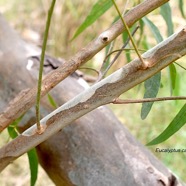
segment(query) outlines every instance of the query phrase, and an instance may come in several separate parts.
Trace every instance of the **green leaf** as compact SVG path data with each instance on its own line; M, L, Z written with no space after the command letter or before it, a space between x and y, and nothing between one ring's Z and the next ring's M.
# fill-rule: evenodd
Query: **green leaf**
M167 26L168 36L172 35L174 32L174 30L172 18L172 13L169 3L167 3L163 5L160 7L160 13L165 21Z
M27 152L27 153L29 161L30 171L31 178L30 181L31 182L30 185L33 186L35 185L37 179L38 169L38 161L37 154L35 149L33 149ZM18 133L16 129L17 126L22 119L24 115L21 116L13 122L11 124L7 129L9 134L12 139L16 138L18 135Z
M181 78L182 74L180 73L181 74L177 73L176 74L175 90L174 88L173 92L174 97L175 96L179 96L180 95L181 85L180 87ZM178 100L175 101L176 103L180 101ZM181 76L180 77L180 75L181 75Z
M161 76L161 72L158 73L149 79L145 81L145 91L144 98L152 98L156 97L160 87ZM154 102L149 102L147 103L143 103L142 105L141 114L141 118L144 119L146 118L150 111Z
M153 34L157 42L158 43L164 40L163 39L163 38L159 30L154 24L152 21L150 21L147 17L143 17L145 18L142 18L143 22L147 25Z
M169 67L170 82L171 90L171 94L172 96L172 92L175 90L176 84L177 73L176 68L174 64L170 64Z
M125 55L128 63L129 62L131 61L131 57L130 50L129 50L125 52ZM127 32L123 32L122 35L122 39L124 44L125 43L128 37L128 33ZM126 46L126 48L127 48L127 47Z
M31 176L30 182L30 186L34 186L37 180L38 170L38 159L37 154L35 149L31 149L31 150L27 152L28 157L29 161L30 170Z
M140 44L143 38L144 34L144 27L145 25L142 19L140 19L138 23L139 25L139 29L140 33L139 34L141 37L140 36L137 42L137 46L140 46Z
M53 98L50 94L47 94L48 99L51 105L52 106L56 109L58 106L54 99Z
M18 135L18 134L15 127L10 126L7 128L9 136L13 139L15 139Z
M169 138L179 130L186 122L186 103L180 110L178 113L172 121L164 131L157 137L147 144L148 145L155 145L161 143Z
M142 44L142 48L145 50L149 49L150 47L151 49L150 43L149 43L147 38L148 38L145 34L144 37L141 43Z
M183 0L179 0L179 7L181 14L183 18L186 18L184 11L183 7L184 9L184 1Z
M21 116L11 123L7 128L8 133L11 138L14 139L18 136L18 133L16 128L19 123L22 119L24 115Z
M79 27L75 33L72 39L72 40L74 39L88 27L92 24L102 15L113 5L112 2L112 0L98 0L94 5L91 10L89 14L84 21Z
M174 30L172 18L172 14L171 9L169 3L164 4L163 7L162 5L160 9L160 13L164 19L166 23L168 30L168 36L169 36L174 33ZM170 83L171 91L171 95L173 91L173 90L175 86L175 81L174 79L176 75L175 67L170 65L169 68Z

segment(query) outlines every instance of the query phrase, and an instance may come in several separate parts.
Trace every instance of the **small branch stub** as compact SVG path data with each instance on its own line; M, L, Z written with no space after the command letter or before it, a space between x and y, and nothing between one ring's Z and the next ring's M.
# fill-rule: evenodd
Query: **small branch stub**
M37 126L36 133L40 135L45 131L46 127L43 127L41 124L39 128Z
M102 33L99 38L100 38L102 43L105 44L107 44L108 43L110 39L109 35L109 31L106 31Z
M102 40L103 43L107 43L108 41L108 37L103 37Z

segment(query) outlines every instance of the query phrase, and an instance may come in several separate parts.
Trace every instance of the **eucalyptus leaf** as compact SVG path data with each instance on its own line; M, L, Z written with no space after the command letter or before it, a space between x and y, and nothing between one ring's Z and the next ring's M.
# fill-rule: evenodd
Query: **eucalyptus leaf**
M11 123L7 128L8 133L11 138L13 139L17 137L18 135L17 128L16 130L17 126L22 119L24 115L23 115L21 116Z
M155 24L146 17L145 17L141 19L143 20L143 22L147 25L154 36L157 42L158 43L164 40L163 39L163 38L159 30L156 26L157 25L153 25Z
M140 36L137 42L138 47L139 46L143 38L144 34L144 27L145 25L142 19L140 19L138 25L139 23L139 29L140 33L139 34L141 37Z
M145 91L144 98L153 98L157 96L160 87L161 77L161 72L158 73L149 79L145 81ZM144 23L148 26L155 37L155 38L158 44L160 42L164 39L163 38L160 33L159 30L148 18L145 17L142 19ZM150 111L153 105L153 102L148 102L150 103L143 103L142 105L141 114L141 118L144 119L146 118Z
M18 135L18 134L15 127L10 126L7 128L9 136L13 139L15 139Z
M130 50L129 50L125 52L125 55L128 63L129 61L130 63L131 59ZM123 32L122 35L122 39L124 44L125 43L128 37L128 33L127 32ZM126 46L126 48L127 48L127 47Z
M172 94L172 93L175 89L176 85L176 81L177 75L176 68L174 64L170 64L169 67L170 82L171 84L171 96Z
M78 28L75 33L72 39L72 40L74 39L88 27L91 25L102 15L113 5L112 0L98 0L94 5L91 10L89 14L84 21Z
M30 173L31 178L30 181L30 186L34 186L37 180L38 170L38 159L37 154L35 149L31 149L31 150L27 152L28 158L29 159Z
M184 10L184 1L183 0L179 0L179 7L181 14L183 18L186 18Z
M169 3L168 3L164 4L164 5L160 7L160 13L164 19L166 23L168 31L168 36L172 35L174 32L174 28L172 18L172 13ZM170 65L169 68L170 81L171 95L173 91L175 86L175 81L174 79L176 75L175 74L175 69L174 67Z
M47 94L48 99L51 105L52 106L56 109L58 106L53 97L49 94Z
M37 154L35 149L33 149L28 152L27 153L29 161L30 171L30 175L31 177L30 182L30 186L34 186L36 182L38 173L38 159ZM23 117L23 115L17 119L13 122L11 124L7 129L10 137L13 139L17 137L18 135L17 128L16 130L17 126L22 119Z
M145 91L144 98L152 98L156 97L160 87L161 76L161 72L158 73L152 77L145 81ZM143 103L142 105L141 114L141 118L144 119L146 118L150 111L154 102L146 102L148 103Z
M163 5L160 7L160 13L165 21L167 26L167 30L168 28L167 32L168 36L172 35L174 32L174 28L172 18L172 13L169 3L167 3Z
M183 106L175 117L165 130L157 137L147 144L148 145L155 145L161 143L169 138L179 130L186 122L186 104L183 105L185 106Z

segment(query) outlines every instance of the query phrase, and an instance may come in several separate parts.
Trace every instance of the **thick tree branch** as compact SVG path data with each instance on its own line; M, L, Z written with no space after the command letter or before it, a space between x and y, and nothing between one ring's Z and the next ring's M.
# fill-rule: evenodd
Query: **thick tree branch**
M146 69L141 69L140 60L136 59L126 65L122 68L118 70L114 73L101 81L97 83L74 98L51 113L41 120L41 123L45 131L43 134L39 135L36 132L36 124L24 132L14 140L2 148L0 150L0 170L3 170L8 164L21 155L26 152L30 149L39 144L63 128L76 119L82 116L96 108L102 105L109 103L114 100L120 95L133 87L149 78L158 72L180 57L186 54L186 28L183 28L182 30L174 34L153 48L143 54L142 56L149 65L151 67Z
M41 96L44 96L48 92L61 81L76 70L79 66L83 64L89 60L97 53L109 43L122 33L125 29L121 21L118 21L112 26L107 30L101 34L84 48L79 51L78 53L65 63L62 66L46 76L42 83ZM35 86L24 94L20 99L16 98L0 116L0 132L5 128L14 120L24 113L35 104L37 91L37 87ZM134 23L147 14L170 0L146 0L140 4L129 11L124 17L125 21L130 28Z

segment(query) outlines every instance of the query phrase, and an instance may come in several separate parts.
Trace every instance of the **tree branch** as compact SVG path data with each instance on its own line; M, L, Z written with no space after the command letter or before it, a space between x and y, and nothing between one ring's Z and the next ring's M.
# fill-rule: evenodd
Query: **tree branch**
M61 81L74 72L79 66L83 64L89 60L109 43L122 33L125 29L122 22L120 20L114 24L107 30L100 34L96 39L89 43L86 47L82 49L75 55L69 60L64 63L63 65L46 76L42 82L41 92L41 96L44 96L48 92ZM2 114L0 114L0 132L5 128L13 121L17 118L24 113L36 103L37 85L27 92L19 99L14 99ZM170 0L146 0L129 11L124 17L125 20L128 26L130 27L137 21L144 16L151 12Z
M30 149L44 141L57 132L66 126L73 121L77 119L96 108L102 105L109 103L114 100L120 95L133 87L149 78L167 66L180 57L186 54L186 27L180 31L174 34L165 40L160 43L156 46L143 54L142 56L147 63L149 64L150 68L145 69L141 69L141 64L139 59L135 59L131 62L126 65L109 76L86 90L72 99L48 115L41 120L41 125L45 128L45 132L40 135L36 133L37 126L35 125L28 129L15 139L2 148L0 150L0 170L2 170L11 162L26 152Z

